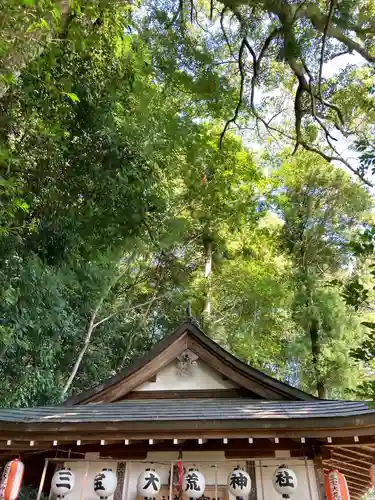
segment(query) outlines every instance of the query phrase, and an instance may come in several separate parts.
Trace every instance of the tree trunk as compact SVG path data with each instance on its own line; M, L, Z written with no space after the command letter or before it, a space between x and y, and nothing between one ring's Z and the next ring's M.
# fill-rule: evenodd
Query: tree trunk
M151 308L153 304L158 298L157 293L157 289L151 298L152 299L145 304L148 306L139 323L137 327L133 331L129 337L128 344L126 348L120 365L120 369L124 369L127 357L133 345L133 342L137 334L146 324Z
M8 346L4 346L0 352L0 361L4 361L3 360L5 357L7 350Z
M62 395L64 396L67 392L72 384L88 347L93 333L96 328L103 323L107 321L116 315L120 311L116 311L112 313L95 323L96 318L102 305L105 296L103 296L100 301L92 315L90 320L83 347L81 349L72 370L68 380L63 390ZM154 296L151 300L128 309L128 311L135 310L146 305L151 304L163 296L158 297ZM129 347L127 352L130 350L134 335L131 338Z
M319 366L320 354L321 352L319 342L319 336L318 321L315 319L311 319L309 330L311 342L311 349L316 383L316 387L319 398L324 399L326 396L326 388L320 372Z
M96 316L102 304L103 300L100 300L99 304L95 309L90 319L89 326L86 335L83 347L81 349L72 370L70 375L66 383L62 393L63 397L67 393L76 375L90 342L92 334L96 326L95 323Z
M207 317L211 315L211 285L212 263L212 240L204 240L205 256L205 268L204 272L205 284L205 300L204 304L203 315Z

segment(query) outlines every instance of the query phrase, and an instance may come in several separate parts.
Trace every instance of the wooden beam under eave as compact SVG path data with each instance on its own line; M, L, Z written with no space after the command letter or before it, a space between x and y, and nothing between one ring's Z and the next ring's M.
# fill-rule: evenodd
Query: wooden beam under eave
M74 422L52 422L10 423L1 422L0 439L9 440L7 439L29 440L34 439L47 441L56 439L68 441L75 439L82 439L99 436L103 439L123 439L124 435L131 439L182 439L215 438L243 438L251 436L255 438L292 438L319 439L326 444L327 435L333 438L332 446L359 447L353 444L353 435L361 435L361 441L368 444L375 444L375 415L371 415L371 425L363 425L360 429L348 427L350 423L355 425L356 419L342 421L330 418L324 419L325 425L318 429L317 419L273 420L272 427L267 419L232 420L228 419L211 421L205 420L178 421L178 434L172 427L172 422L166 420L115 422L108 421Z
M343 426L340 432L332 429L324 429L324 436L320 435L315 438L321 440L321 444L327 447L333 447L344 446L349 449L350 448L358 448L358 443L354 442L354 436L355 430L346 428ZM375 444L375 435L372 431L372 429L364 427L365 428L361 429L362 434L358 434L361 436L361 442L364 444ZM328 442L327 440L328 436L332 438L332 442ZM333 433L329 436L327 435L329 432ZM311 437L311 435L306 435L307 438ZM319 431L321 435L323 432Z
M373 461L374 459L374 454L372 455L361 450L357 448L353 448L343 447L340 449L345 450L345 453L350 453L353 455L365 458L369 460L369 461Z
M354 460L349 457L346 455L338 453L332 453L331 457L326 461L333 460L337 462L346 463L350 464L350 467L354 467L356 470L364 472L368 475L369 468L371 464L371 462L362 461Z
M359 481L364 482L367 484L369 483L369 474L367 470L367 474L363 472L363 470L359 471L355 470L353 470L354 468L352 465L347 463L334 460L330 460L330 461L325 462L334 469L338 469L344 473L345 477L348 473L348 476L357 478Z
M348 449L352 448L355 449L361 446L370 446L370 451L374 451L371 447L375 442L375 435L369 432L364 435L359 434L361 439L360 443L354 441L354 435L349 440L347 437L343 438L334 438L334 441L331 443L324 443L328 447L332 447L343 446Z
M359 444L358 447L360 449L364 449L362 450L367 451L373 455L374 458L375 456L375 448L374 448L371 446L364 444Z
M263 448L255 448L253 449L229 450L225 450L225 455L226 459L240 459L238 460L261 458L276 458L275 450L268 451ZM313 459L314 457L315 450L312 448L305 449L302 453L300 449L298 450L287 450L285 447L285 451L290 451L290 458L302 458ZM287 460L287 458L284 459Z
M203 432L197 434L196 428L194 433L182 435L160 433L141 433L129 432L123 433L103 431L98 432L94 431L62 433L54 432L53 433L41 432L11 434L7 433L0 433L0 448L9 449L8 441L11 440L13 447L28 448L30 445L30 441L34 441L34 446L48 446L57 439L60 445L74 443L80 439L82 443L91 444L99 443L102 439L105 443L123 443L125 439L139 442L148 441L153 438L154 443L169 441L171 445L176 438L179 443L192 440L205 439L209 442L217 440L223 445L223 432L211 432L210 434ZM279 444L268 438L260 437L254 434L253 443L262 443L260 447L270 446L274 449L280 449L301 450L308 449L312 445L323 450L323 454L332 450L341 450L341 453L355 453L370 460L374 458L363 450L361 451L352 447L347 448L343 445L335 447L329 447L319 440L308 438L303 445L298 441L293 440L286 436L279 437ZM241 433L228 432L225 437L229 438L226 445L238 447L238 443L250 445L248 441L249 432Z
M351 456L345 453L341 453L337 451L334 451L327 460L337 457L352 464L365 470L368 470L371 464L371 461L363 459L356 457Z
M363 490L359 488L357 488L353 485L352 484L348 484L348 486L350 494L350 498L352 499L355 494L356 499L357 498L360 498L364 496L367 492L367 490ZM354 492L354 495L353 494Z
M344 474L345 477L348 485L351 488L356 490L356 491L364 493L367 492L370 487L370 485L368 484L364 484L360 483L354 478L352 478Z
M124 399L138 400L151 399L153 400L158 399L212 399L241 398L262 399L255 394L243 388L234 388L232 389L215 389L207 390L203 389L187 390L174 390L152 391L134 391L126 395ZM201 404L205 404L203 400Z
M322 456L324 460L329 460L332 456L334 454L339 454L342 456L344 456L353 460L366 461L367 464L366 458L368 460L369 460L369 456L358 455L351 449L346 448L342 446L336 447L332 447L322 446Z
M359 491L357 492L362 492L362 496L363 495L371 488L371 484L367 484L359 483L356 478L353 478L348 476L344 474L345 477L349 488L355 488Z
M75 441L66 444L72 452L77 450L79 453L99 450L109 454L113 450L123 450L123 449L146 452L151 451L175 451L180 448L183 451L218 451L231 450L236 452L247 453L255 451L266 451L268 456L273 456L275 451L285 449L300 455L301 450L301 446L297 443L291 440L282 440L278 445L267 440L257 440L251 445L247 439L231 439L225 445L222 439L211 439L207 440L201 444L196 440L192 439L179 442L177 447L172 440L155 441L151 446L148 440L134 442L132 439L126 447L123 440L119 441L110 441L106 440L104 445L100 445L100 441L97 439L90 441L83 439L78 449ZM312 452L312 448L317 449L313 442L304 446L304 457L307 451ZM28 445L14 441L14 448L18 448L27 449ZM52 447L53 442L49 442L49 446ZM5 446L3 441L0 446ZM41 443L36 442L36 447Z
M364 495L370 488L370 486L364 487L362 487L355 482L354 482L349 479L347 479L347 483L350 489L355 491L362 495Z
M147 453L139 452L135 455L134 452L127 454L122 450L117 450L119 451L112 451L110 454L104 452L106 451L101 451L100 456L100 458L106 458L110 457L110 458L119 460L120 459L126 461L138 460L142 460L143 461L147 459Z

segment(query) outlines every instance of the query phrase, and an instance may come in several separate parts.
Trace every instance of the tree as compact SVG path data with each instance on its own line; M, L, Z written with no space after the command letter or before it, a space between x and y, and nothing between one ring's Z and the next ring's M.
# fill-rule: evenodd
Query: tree
M372 66L375 61L374 37L375 33L373 3L367 0L360 5L350 0L341 1L331 0L326 6L316 0L304 1L261 0L226 0L205 4L150 0L143 2L141 14L136 9L134 18L138 28L142 30L153 55L152 65L181 92L189 92L193 101L210 112L227 118L219 140L222 144L227 130L233 123L249 129L257 127L259 133L265 130L295 144L295 152L300 147L317 152L329 161L337 160L361 177L364 182L371 184L367 169L359 168L340 152L340 143L359 131L357 125L348 117L345 101L350 99L350 91L363 92L363 88L372 90L374 84ZM24 8L20 9L14 0L7 0L4 9L3 25L9 36L4 46L5 78L12 82L12 71L49 46L64 37L72 22L75 27L75 38L83 42L91 30L76 28L81 22L98 27L109 13L125 7L114 0L106 3L82 1L70 5L64 1L55 4L47 1L34 5L33 0L24 0ZM348 75L347 67L342 73L332 77L325 76L325 67L335 63L337 58L355 53L363 62L362 67L369 70L370 86L366 86L363 79ZM294 106L294 126L280 126L280 116L287 120ZM234 94L233 81L238 81L238 88ZM277 88L280 96L274 95Z
M353 240L349 242L349 247L356 257L356 265L351 275L344 280L343 285L343 296L347 304L357 311L362 313L362 324L365 328L365 334L358 345L350 351L351 358L364 365L364 380L353 392L356 397L374 400L375 396L374 367L374 348L375 324L373 316L373 306L375 285L374 280L375 271L374 266L374 240L375 230L371 224L365 230L354 236Z
M294 1L266 0L259 2L248 0L213 2L209 4L162 2L151 2L152 12L147 20L152 29L148 29L149 39L158 41L168 62L163 62L164 70L184 92L197 92L205 103L211 102L218 84L224 92L227 81L238 81L237 97L233 94L232 112L228 112L228 102L224 103L227 117L220 138L222 146L226 131L231 126L257 131L261 141L262 131L267 131L285 141L294 141L295 151L300 147L317 152L328 161L337 160L361 177L364 182L371 184L369 176L340 153L340 142L345 142L358 129L342 102L350 99L349 87L364 94L369 88L361 78L347 77L347 68L340 74L327 77L324 69L335 62L337 57L355 53L362 57L364 68L369 70L373 82L372 65L375 61L373 7L369 0L358 4L350 1L338 2L333 0L326 6L316 1ZM202 79L198 78L193 86L191 69L200 76L199 68L203 61L208 69L219 68L217 84L213 83L208 96ZM294 133L290 118L294 106ZM174 40L174 49L168 41L172 32ZM181 64L169 63L177 59ZM174 16L168 15L173 10Z
M348 273L348 267L353 254L347 245L352 236L366 221L372 200L363 188L351 180L342 170L326 165L313 154L304 154L293 160L287 160L275 174L282 182L272 198L278 212L285 222L282 234L282 244L291 257L293 263L296 292L294 302L294 320L301 325L305 338L308 343L315 372L314 376L319 397L325 397L330 383L335 385L334 380L339 384L350 364L348 347L357 344L363 334L359 324L361 320L345 305L340 288L335 288L335 280ZM338 322L336 317L345 318L343 322Z
M184 284L182 276L193 277L189 268L181 271L179 251L188 254L190 241L199 261L205 242L211 238L213 256L224 243L224 231L240 222L240 217L255 217L255 203L252 197L256 174L254 165L239 139L232 138L225 152L219 150L215 129L176 112L186 103L168 84L155 84L148 51L138 35L124 33L128 20L122 9L102 12L101 23L88 24L86 16L74 16L66 26L59 44L51 43L40 53L33 56L2 98L3 196L2 215L4 223L0 246L2 254L10 257L1 266L4 296L2 334L0 341L3 360L4 404L39 404L60 399L62 394L87 387L120 369L179 321L185 305L180 296L172 315L166 303ZM192 296L192 289L200 290L199 298L207 301L207 288L201 279L193 279L191 288L186 289L186 300ZM20 385L15 383L14 366L27 366ZM210 172L207 184L202 184L203 164ZM22 315L22 303L29 315Z
M138 351L146 349L150 341L150 305L159 298L154 289L163 276L162 269L153 260L154 242L149 241L148 226L156 227L163 215L168 223L171 218L171 186L180 182L175 170L180 150L189 150L194 144L194 135L201 130L193 121L177 115L180 103L167 89L155 85L148 63L149 55L140 38L130 33L125 34L128 18L123 8L103 12L100 23L88 23L89 9L85 16L71 16L58 43L51 43L32 57L1 99L2 192L0 249L3 256L0 267L3 300L0 344L4 397L4 404L40 404L56 400L73 387L84 387L125 365ZM101 353L111 351L113 344L118 346L118 356L110 355L111 363ZM26 366L22 377L14 377L18 366ZM117 325L112 335L108 323Z

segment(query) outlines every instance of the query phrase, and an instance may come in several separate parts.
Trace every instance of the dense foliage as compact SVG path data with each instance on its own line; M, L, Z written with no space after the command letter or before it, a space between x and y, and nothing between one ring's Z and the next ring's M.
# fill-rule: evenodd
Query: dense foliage
M374 317L372 308L374 268L373 198L369 187L373 165L374 69L366 64L347 65L336 75L325 76L323 62L332 61L341 50L360 53L366 62L375 62L373 12L371 2L331 2L326 13L322 2L241 1L205 4L152 0L133 6L113 1L60 1L6 0L0 7L2 34L0 46L0 405L33 405L57 402L116 373L184 320L187 302L209 335L244 361L276 377L323 397L374 397L375 385L372 378ZM338 130L341 146L357 148L358 156L353 165L331 145ZM330 162L333 157L341 161L341 165Z

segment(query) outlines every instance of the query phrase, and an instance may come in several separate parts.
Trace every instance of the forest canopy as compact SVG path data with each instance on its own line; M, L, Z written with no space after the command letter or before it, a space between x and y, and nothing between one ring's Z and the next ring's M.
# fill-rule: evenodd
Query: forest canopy
M239 358L257 368L322 398L375 398L374 339L375 240L373 182L375 163L375 7L372 1L226 0L222 2L147 0L137 3L109 0L4 0L0 8L0 295L0 399L3 406L39 405L63 401L71 393L86 389L118 372L181 323L188 303L206 333Z

